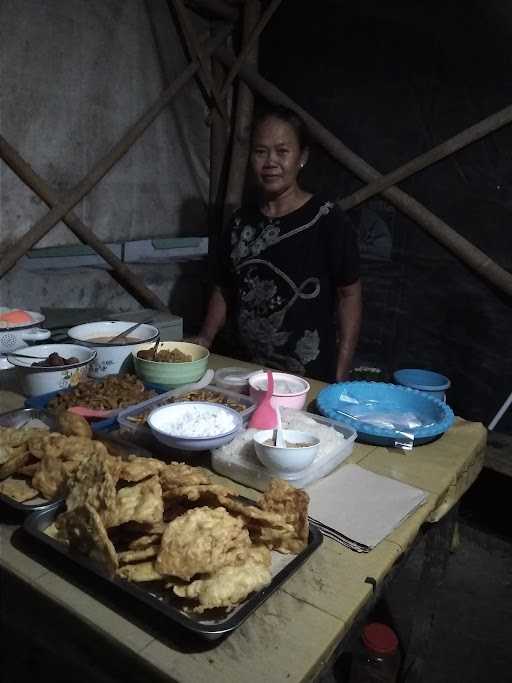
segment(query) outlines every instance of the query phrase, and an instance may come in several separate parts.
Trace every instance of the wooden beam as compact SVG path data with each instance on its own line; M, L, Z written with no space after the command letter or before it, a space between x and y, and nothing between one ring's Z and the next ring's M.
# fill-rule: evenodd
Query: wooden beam
M222 196L225 186L225 179L226 159L228 139L228 131L218 111L212 109L210 124L210 167L209 190L209 235L216 234L220 216L220 207L222 203ZM223 66L217 61L212 61L212 72L216 82L220 86L224 79L225 74Z
M209 14L222 19L230 21L235 21L238 17L238 12L236 8L228 6L221 0L187 0L187 5L196 10L206 10Z
M512 275L496 263L483 252L459 234L455 230L412 197L395 186L385 190L382 194L406 215L414 220L439 242L476 272L503 292L512 297ZM238 75L248 83L250 87L271 102L284 106L296 112L303 120L313 138L318 142L336 159L363 181L370 182L382 177L378 171L351 150L339 139L283 92L248 66L242 66ZM230 50L223 48L216 51L216 55L228 68L234 64L235 58Z
M395 170L382 176L354 193L340 200L340 205L344 210L348 210L409 177L421 170L443 159L494 131L506 125L512 121L512 105L511 105L482 120L424 153L416 157Z
M235 114L235 121L233 129L233 137L223 217L223 224L225 224L235 209L241 205L248 161L250 148L250 136L252 120L254 99L251 91L245 83L240 81L236 97ZM258 53L258 42L253 40L249 51L245 49L254 34L254 29L258 24L260 13L260 0L248 0L244 10L243 23L242 50L247 56L247 64L257 69ZM226 82L230 79L228 74Z
M157 310L168 311L168 306L153 292L144 285L140 278L131 271L128 266L124 263L105 245L96 236L93 231L82 222L75 213L70 212L63 219L66 224L79 239L90 246L109 264L117 275L122 285L143 304ZM4 138L0 135L0 156L16 175L40 197L50 208L58 204L59 196L32 168Z
M249 35L245 38L240 52L230 69L227 76L221 92L221 96L226 96L228 91L237 75L240 67L242 63L249 64L254 64L254 54L257 50L258 41L261 34L267 25L273 15L280 5L283 0L272 0L258 22L253 26Z
M88 175L73 189L64 195L58 203L43 217L34 224L12 247L0 260L0 278L4 276L30 248L46 235L52 227L62 219L106 174L115 164L127 152L159 114L180 91L195 74L199 68L199 62L195 61L188 66L163 92L153 104L123 136L115 146L103 157L98 161ZM205 46L205 53L210 54L224 42L233 28L229 25L220 28Z
M187 10L184 5L182 0L173 0L174 5L179 23L183 33L192 60L197 59L202 67L198 72L198 76L206 92L213 100L218 111L227 127L229 124L229 119L225 104L224 99L220 94L214 79L210 72L209 65L203 51L203 49L197 37L187 14ZM210 101L206 103L210 107Z

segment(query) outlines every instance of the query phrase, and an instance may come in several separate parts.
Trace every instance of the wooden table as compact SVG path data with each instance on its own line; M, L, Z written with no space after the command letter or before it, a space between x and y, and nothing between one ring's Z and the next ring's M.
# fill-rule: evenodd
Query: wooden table
M309 560L235 632L221 642L209 643L178 633L170 622L123 596L113 595L109 588L82 571L40 549L18 529L20 519L3 517L0 532L4 619L34 647L41 646L46 657L65 664L68 677L73 671L76 680L112 681L175 681L181 683L304 682L316 679L411 548L423 528L432 528L422 582L428 589L440 581L449 546L457 502L479 474L484 458L486 431L482 425L459 419L442 438L405 454L397 450L356 443L349 461L369 470L421 488L430 493L425 504L368 554L357 554L326 538ZM407 663L408 681L420 681L424 662L422 647L428 640L430 605L426 594L420 594L416 608L423 617L413 629ZM247 364L214 354L209 365L213 368ZM311 397L317 394L323 383L312 381ZM243 493L254 496L254 492L238 486Z

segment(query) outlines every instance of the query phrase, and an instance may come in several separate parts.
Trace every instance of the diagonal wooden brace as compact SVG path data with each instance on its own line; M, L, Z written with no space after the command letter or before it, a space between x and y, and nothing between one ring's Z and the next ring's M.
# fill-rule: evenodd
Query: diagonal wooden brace
M93 231L82 222L75 213L70 212L63 219L65 223L79 239L93 248L105 261L109 263L123 285L147 306L157 310L167 311L168 307L157 295L144 285L136 275L95 235ZM2 136L0 136L0 156L16 175L42 199L51 208L59 203L59 194L53 191L50 187Z
M512 275L418 201L397 187L391 187L381 192L385 197L406 215L412 219L458 258L491 283L507 294L512 296ZM381 178L381 174L374 168L350 149L318 121L278 88L258 74L255 70L243 65L238 74L250 87L270 101L293 110L304 122L313 138L318 142L336 159L363 181L370 182ZM234 64L235 57L231 50L220 48L215 55L228 68Z
M200 66L198 61L194 61L170 84L153 104L123 136L113 148L95 164L93 168L74 189L64 195L58 203L43 217L39 220L19 239L14 247L0 259L0 279L6 274L28 250L48 233L51 228L63 218L84 196L88 194L115 164L131 147L153 121L194 75ZM225 41L232 29L232 25L227 25L217 31L207 43L204 48L205 54L211 54Z

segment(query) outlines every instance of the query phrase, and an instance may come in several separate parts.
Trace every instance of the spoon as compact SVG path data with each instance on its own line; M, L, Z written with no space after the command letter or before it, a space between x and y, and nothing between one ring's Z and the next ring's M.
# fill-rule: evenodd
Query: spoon
M151 322L151 319L146 319L136 323L125 330L109 339L106 343L110 344L115 341L117 341L121 339L137 328L141 325Z
M285 441L282 428L281 416L279 408L276 409L277 419L277 427L275 430L275 436L274 440L275 446L281 448L286 447Z
M1 357L6 357L11 356L17 358L28 358L32 359L39 360L39 361L44 360L44 357L25 354L20 354L13 352L2 352L4 353L0 353Z
M274 429L278 423L279 416L276 410L271 403L271 399L273 394L274 384L273 376L271 372L267 370L267 389L265 395L250 418L249 423L249 427L259 429Z

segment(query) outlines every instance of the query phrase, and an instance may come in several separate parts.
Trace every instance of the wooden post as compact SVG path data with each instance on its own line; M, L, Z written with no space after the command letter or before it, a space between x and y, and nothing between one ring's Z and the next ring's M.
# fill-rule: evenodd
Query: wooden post
M244 82L239 81L235 109L235 119L227 185L223 216L223 224L225 224L233 212L241 204L245 180L250 147L250 132L252 120L254 98L250 90ZM246 44L253 29L257 25L260 13L260 5L259 0L248 0L244 9L242 47ZM257 41L247 56L247 64L257 68L258 50Z
M500 266L415 199L395 186L381 193L405 214L414 220L439 242L476 272L508 295L512 295L512 275ZM336 159L344 165L363 181L370 182L381 177L378 171L351 150L333 134L279 89L249 67L241 66L239 73L252 89L258 92L271 102L290 108L301 117L313 138L318 142ZM216 55L228 68L236 61L232 51L223 48L216 51Z
M169 309L157 295L145 286L138 276L133 273L126 264L121 261L74 213L70 212L63 220L66 224L79 239L93 248L112 268L117 275L122 285L144 305L157 310L165 311ZM25 182L39 197L45 201L50 208L59 203L59 196L8 143L4 138L0 135L0 156L19 178Z
M187 10L184 5L182 0L174 0L174 5L179 23L181 27L192 62L196 59L200 62L201 68L198 72L198 76L207 96L207 106L210 107L210 98L213 98L218 111L227 126L228 124L228 116L223 98L221 98L219 90L211 73L210 73L208 61L204 55L201 45L187 14Z
M212 109L210 116L210 174L209 197L209 233L210 237L217 233L220 216L220 207L222 204L222 197L225 181L226 156L227 150L228 132L224 123L217 109ZM218 61L212 61L212 72L214 80L219 86L223 82L224 76L224 68Z
M237 19L238 15L236 8L228 6L221 0L188 0L187 3L192 9L199 10L205 10L211 15L230 21L234 21Z
M4 276L30 248L46 235L53 226L66 216L69 211L86 195L131 147L158 115L194 75L200 66L196 60L188 66L170 85L138 121L131 127L114 147L103 157L98 161L88 175L73 189L64 195L56 205L42 218L33 225L0 260L0 278ZM217 31L204 48L205 54L210 54L223 43L231 31L231 26L225 26Z

